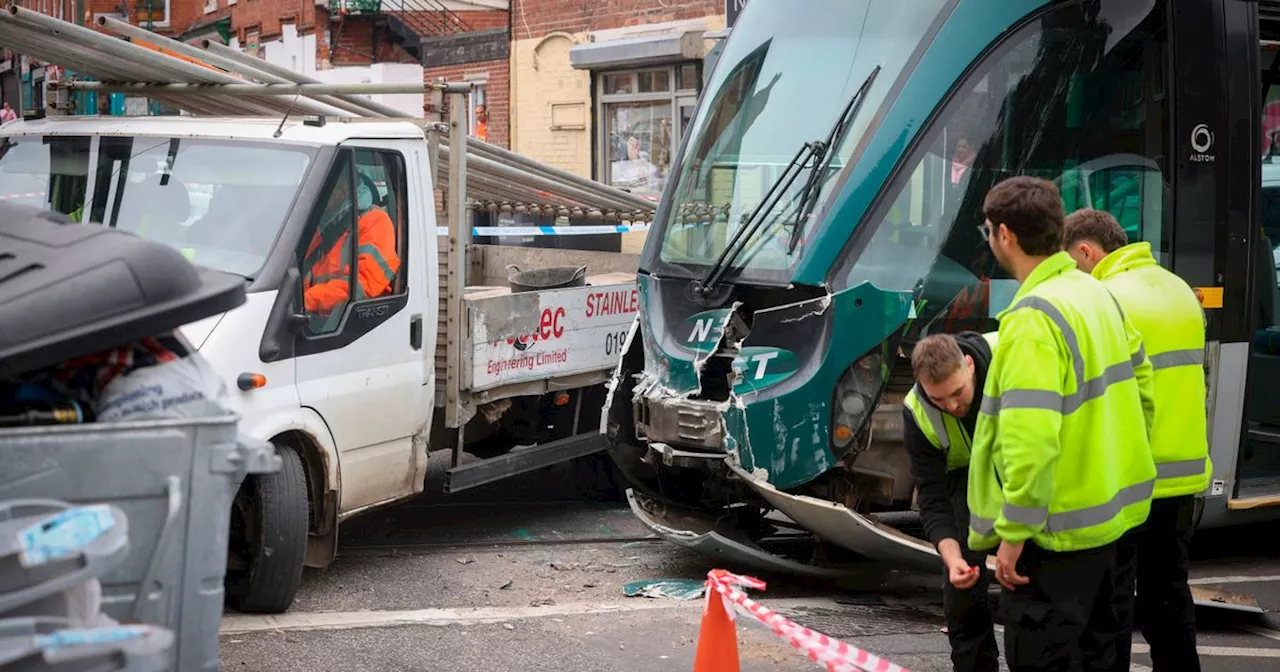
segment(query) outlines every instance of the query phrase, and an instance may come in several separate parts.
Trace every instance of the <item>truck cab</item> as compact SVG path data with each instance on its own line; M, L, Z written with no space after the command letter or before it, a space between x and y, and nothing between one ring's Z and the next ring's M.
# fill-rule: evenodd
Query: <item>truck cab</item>
M290 603L304 564L324 567L335 554L338 522L369 508L403 499L423 490L434 405L436 328L438 305L436 212L430 190L410 187L432 183L422 126L405 121L312 124L274 119L111 118L55 117L6 125L0 137L0 181L7 196L169 244L193 262L245 278L249 300L241 307L185 326L182 333L225 378L245 434L277 444L285 464L281 472L246 482L235 504L227 588L233 605L249 610L282 611ZM334 292L323 302L301 299L316 253L307 254L322 232L361 260L349 266L346 296ZM368 293L366 235L356 233L374 221L386 229L393 249L380 250L379 260L393 267L377 269L389 282Z

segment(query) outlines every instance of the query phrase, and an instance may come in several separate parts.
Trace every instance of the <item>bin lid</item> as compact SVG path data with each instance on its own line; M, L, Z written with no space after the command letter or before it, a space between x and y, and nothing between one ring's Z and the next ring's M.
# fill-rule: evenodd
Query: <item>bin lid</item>
M94 224L78 225L60 214L35 208L0 202L0 376L10 376L39 369L76 357L124 345L234 308L245 302L246 279L193 265L177 250L126 232Z

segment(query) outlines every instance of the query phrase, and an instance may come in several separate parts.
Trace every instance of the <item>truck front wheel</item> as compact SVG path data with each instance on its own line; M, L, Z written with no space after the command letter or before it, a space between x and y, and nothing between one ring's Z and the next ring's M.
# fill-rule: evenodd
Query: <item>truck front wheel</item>
M247 476L233 501L226 582L225 586L227 603L236 610L249 613L283 613L290 607L300 583L308 537L309 506L305 473L301 457L292 447L276 443L283 465L278 472Z

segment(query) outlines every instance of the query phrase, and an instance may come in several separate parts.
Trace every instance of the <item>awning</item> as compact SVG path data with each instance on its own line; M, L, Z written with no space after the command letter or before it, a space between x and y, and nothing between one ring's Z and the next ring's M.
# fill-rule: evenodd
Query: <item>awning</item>
M574 69L597 69L646 66L685 60L701 60L704 55L704 31L696 30L677 33L663 33L640 37L580 44L570 48L570 60Z

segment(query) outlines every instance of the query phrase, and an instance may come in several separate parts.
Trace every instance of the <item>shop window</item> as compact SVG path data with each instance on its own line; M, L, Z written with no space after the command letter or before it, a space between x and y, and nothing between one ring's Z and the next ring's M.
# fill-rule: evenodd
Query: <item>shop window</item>
M599 179L613 186L644 195L657 196L662 190L668 175L673 154L690 116L701 84L696 64L603 73L598 76L598 117L602 122L600 126L598 169Z

